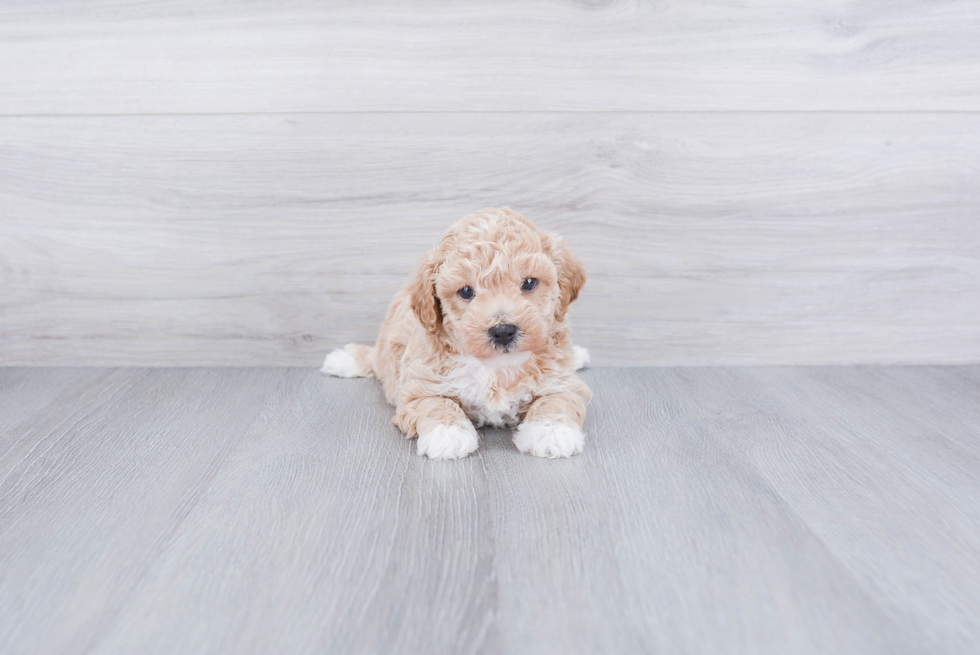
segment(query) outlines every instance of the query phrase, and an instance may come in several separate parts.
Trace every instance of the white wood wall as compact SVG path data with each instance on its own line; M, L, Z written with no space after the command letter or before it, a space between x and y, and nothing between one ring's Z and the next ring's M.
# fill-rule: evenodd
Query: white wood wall
M975 0L894 2L685 2L337 2L0 2L0 364L315 365L329 348L353 340L372 340L389 300L422 254L455 219L484 206L511 206L545 227L561 232L585 259L592 277L572 315L577 337L600 365L979 362L980 354L980 5Z

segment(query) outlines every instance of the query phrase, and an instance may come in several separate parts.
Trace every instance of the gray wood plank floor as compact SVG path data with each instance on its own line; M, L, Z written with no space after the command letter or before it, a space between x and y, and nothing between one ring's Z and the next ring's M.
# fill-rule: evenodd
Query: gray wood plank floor
M311 369L0 369L0 653L375 653L599 653L975 653L980 626L980 367L592 369L582 374L594 391L585 454L566 461L542 461L516 453L505 431L485 430L479 454L453 464L421 460L392 424L377 381L325 379Z

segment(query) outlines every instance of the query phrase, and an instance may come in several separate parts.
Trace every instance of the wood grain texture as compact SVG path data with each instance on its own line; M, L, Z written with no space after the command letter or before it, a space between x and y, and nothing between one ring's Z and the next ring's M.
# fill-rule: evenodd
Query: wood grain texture
M328 349L350 341L373 341L391 297L448 224L479 207L508 205L565 236L586 262L591 278L572 314L576 336L600 364L970 363L980 359L980 114L709 113L705 114L376 114L249 116L10 118L0 120L0 364L316 365Z
M503 430L483 430L479 453L456 463L423 461L397 432L377 381L325 379L311 370L1 369L0 400L17 397L22 412L0 415L0 649L5 653L451 653L971 653L980 637L980 401L980 367L884 368L816 368L592 369L582 374L595 392L586 427L590 440L582 456L557 462L518 454Z
M131 596L241 438L243 429L252 424L270 386L285 377L285 370L256 371L244 369L222 372L181 369L163 371L94 369L88 370L55 369L30 373L21 397L47 403L31 415L0 418L0 625L0 651L31 653L85 652L99 641L131 600ZM24 375L5 368L3 377Z
M817 5L803 0L619 2L411 2L190 2L149 3L111 0L4 2L0 17L0 114L75 114L344 111L811 110L980 110L980 11L972 0L938 0L886 3L841 0Z

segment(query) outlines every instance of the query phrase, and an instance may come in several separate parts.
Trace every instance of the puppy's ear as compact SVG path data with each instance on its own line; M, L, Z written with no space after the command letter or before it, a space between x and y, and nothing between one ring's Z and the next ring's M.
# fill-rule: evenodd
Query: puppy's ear
M562 320L565 316L569 305L576 300L587 279L585 270L581 261L564 243L560 237L552 237L551 250L552 257L558 272L558 283L560 291L560 298L555 314L556 320Z
M435 282L435 273L440 262L435 253L430 253L425 260L419 267L409 284L408 288L412 310L430 336L435 336L442 327L442 313L440 303L436 295Z

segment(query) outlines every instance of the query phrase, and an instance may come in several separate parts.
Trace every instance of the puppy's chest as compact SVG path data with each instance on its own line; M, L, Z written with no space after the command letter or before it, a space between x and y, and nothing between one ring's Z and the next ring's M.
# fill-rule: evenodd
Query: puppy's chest
M488 425L499 427L514 427L519 423L520 417L532 400L533 394L525 380L521 364L528 360L529 354L520 353L512 355L503 355L491 360L482 361L472 357L460 357L455 367L440 385L440 393L457 398L469 417L477 427Z

